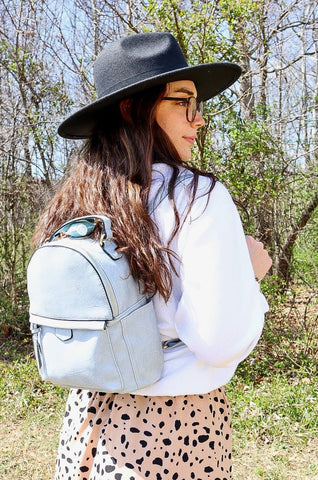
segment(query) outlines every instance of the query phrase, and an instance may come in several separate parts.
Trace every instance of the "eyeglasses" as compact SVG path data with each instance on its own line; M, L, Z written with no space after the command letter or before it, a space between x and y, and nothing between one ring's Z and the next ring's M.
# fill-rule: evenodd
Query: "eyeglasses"
M186 98L182 97L163 97L162 100L169 100L178 102L182 105L186 106L186 117L188 122L192 123L195 119L197 112L199 112L201 116L203 113L203 102L198 102L196 98L193 96L191 96Z

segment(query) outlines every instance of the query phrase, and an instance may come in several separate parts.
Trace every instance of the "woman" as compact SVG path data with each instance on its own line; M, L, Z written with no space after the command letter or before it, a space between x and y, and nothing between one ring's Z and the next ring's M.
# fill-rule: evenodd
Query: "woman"
M98 100L78 111L60 125L59 134L67 138L88 138L70 173L40 219L35 238L38 243L69 218L89 214L105 214L111 219L114 239L129 260L133 274L145 292L153 295L160 333L163 340L181 338L183 346L165 353L165 366L162 378L154 384L129 394L113 394L72 390L68 400L61 436L56 471L56 480L182 479L231 479L231 437L230 410L224 389L238 365L254 348L261 333L267 304L254 277L261 279L270 267L271 261L261 244L250 237L245 238L237 211L226 189L210 174L202 174L187 164L198 131L204 124L200 103L230 86L240 76L240 67L229 63L214 63L189 67L174 37L168 33L131 35L109 45L97 59L94 71Z

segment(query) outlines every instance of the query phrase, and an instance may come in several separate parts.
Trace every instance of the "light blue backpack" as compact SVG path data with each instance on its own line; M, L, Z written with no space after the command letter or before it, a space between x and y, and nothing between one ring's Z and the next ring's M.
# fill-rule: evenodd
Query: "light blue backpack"
M125 256L116 251L116 246L112 239L110 220L106 217L97 215L77 218L65 223L52 235L50 239L35 251L30 260L27 272L28 289L30 304L30 320L36 359L41 378L59 385L108 392L130 392L155 382L161 377L163 369L163 348L175 348L179 343L178 339L162 344L159 333L152 300L140 293L138 284L130 273L128 262ZM101 235L99 241L90 238L97 224L101 222Z

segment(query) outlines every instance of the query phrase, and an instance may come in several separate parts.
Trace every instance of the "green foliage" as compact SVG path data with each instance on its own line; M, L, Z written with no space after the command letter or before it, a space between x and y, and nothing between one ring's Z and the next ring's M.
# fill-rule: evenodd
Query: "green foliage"
M217 61L225 58L229 61L233 60L235 56L235 51L233 39L229 36L223 34L226 29L221 16L216 14L216 9L218 9L218 2L209 2L195 1L191 2L191 8L189 8L188 2L180 0L164 0L160 2L152 0L148 2L147 13L148 22L151 26L146 27L146 31L168 31L174 34L178 40L189 64L193 64Z
M24 279L20 283L15 300L10 299L4 290L0 292L0 331L4 331L6 335L15 335L24 334L28 329L28 324L29 316L28 312L29 308L26 285L26 280Z
M6 171L0 166L0 200L0 217L2 221L0 227L0 282L1 286L0 295L0 329L8 332L12 331L23 332L28 325L28 302L26 290L26 267L30 253L30 239L37 208L37 202L36 198L39 190L39 183L11 170Z
M296 283L304 282L310 288L316 289L318 280L318 211L316 211L311 221L306 229L300 234L293 253L293 262L292 266L293 276Z
M269 130L267 122L259 118L249 121L242 121L236 113L231 111L219 118L213 114L213 105L207 105L206 109L208 127L204 140L204 155L199 155L194 158L194 164L199 167L215 173L218 179L228 187L232 195L242 207L240 212L243 220L246 233L256 235L265 242L266 246L274 253L274 242L271 236L273 227L272 218L278 198L283 193L285 178L284 172L286 167L284 157L276 140Z
M265 122L252 121L250 122L242 122L238 121L229 126L227 134L229 140L228 151L218 162L214 160L214 166L218 177L229 185L234 196L238 198L247 206L260 203L264 197L270 193L274 198L276 196L281 178L281 169L278 163L278 156L277 145L268 130Z
M304 377L315 378L318 374L318 299L317 292L309 292L302 288L295 289L282 294L280 284L275 277L271 277L262 282L262 288L269 302L270 310L266 317L265 327L259 343L252 353L238 368L238 374L242 380L248 383L253 382L260 382L264 379L283 374L285 378L291 380Z
M220 0L221 13L226 19L231 29L235 31L236 26L244 22L245 24L250 21L252 26L257 19L259 13L262 7L262 2L258 0Z

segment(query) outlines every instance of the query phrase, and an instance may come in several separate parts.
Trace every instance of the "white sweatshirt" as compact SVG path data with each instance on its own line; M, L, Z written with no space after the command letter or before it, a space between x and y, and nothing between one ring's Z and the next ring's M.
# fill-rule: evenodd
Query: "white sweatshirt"
M159 381L133 393L143 395L177 395L206 393L227 383L233 375L240 361L248 356L257 343L262 331L265 313L268 309L268 305L256 282L239 214L227 190L221 183L217 182L208 199L207 192L211 183L208 178L200 176L195 202L181 229L169 247L176 252L182 263L175 261L178 276L173 275L173 284L172 295L166 304L158 294L153 298L160 332L163 339L172 338L180 338L185 345L164 353L165 361L163 376ZM167 244L174 225L174 212L167 195L154 210L152 215L159 228L163 243ZM190 197L191 172L186 171L183 175L185 179L176 186L175 197L178 211L181 216L187 209ZM164 164L156 164L153 168L153 179L150 194L150 201L154 200L158 192L169 180L171 173L170 167Z

